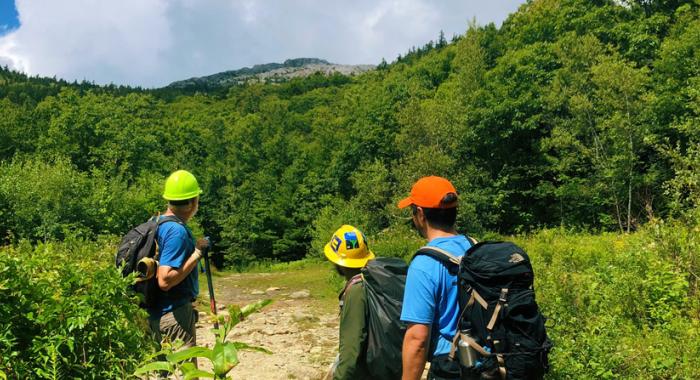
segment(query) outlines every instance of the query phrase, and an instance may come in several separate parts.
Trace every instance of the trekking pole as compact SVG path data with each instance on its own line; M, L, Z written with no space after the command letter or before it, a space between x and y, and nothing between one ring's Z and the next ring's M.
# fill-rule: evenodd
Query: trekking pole
M217 329L219 328L217 315L217 311L211 272L210 270L209 251L212 245L211 241L209 237L204 237L208 242L207 247L203 251L203 256L204 260L205 270L209 292L210 305L210 309L214 316L214 328Z

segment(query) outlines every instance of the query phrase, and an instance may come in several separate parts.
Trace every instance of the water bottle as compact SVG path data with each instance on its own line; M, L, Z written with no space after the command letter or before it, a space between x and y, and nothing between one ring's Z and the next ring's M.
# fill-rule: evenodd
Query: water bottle
M460 330L460 339L458 345L458 353L459 361L463 367L470 368L475 366L478 360L479 356L477 352L473 347L469 345L467 338L471 339L471 329Z

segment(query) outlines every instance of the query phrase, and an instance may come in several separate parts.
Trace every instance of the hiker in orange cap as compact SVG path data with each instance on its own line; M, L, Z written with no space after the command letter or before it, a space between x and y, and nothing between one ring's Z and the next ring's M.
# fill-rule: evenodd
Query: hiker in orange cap
M426 255L416 255L410 263L406 283L401 318L407 325L402 351L404 380L419 380L424 370L426 361L430 360L431 364L427 379L460 379L460 367L458 362L448 359L456 329L459 315L458 290L455 274L451 273L445 265L434 258ZM460 259L472 245L471 239L457 233L455 227L457 214L458 198L457 190L446 178L431 176L422 178L413 185L410 195L398 203L399 208L411 207L413 223L418 231L428 242L427 246L441 249Z

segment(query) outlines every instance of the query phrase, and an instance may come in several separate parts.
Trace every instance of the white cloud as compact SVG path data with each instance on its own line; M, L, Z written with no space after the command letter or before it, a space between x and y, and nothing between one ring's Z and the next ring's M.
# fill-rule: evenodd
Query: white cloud
M16 70L24 72L31 73L31 70L29 66L29 62L21 56L13 53L17 45L15 39L13 35L9 35L5 37L0 39L0 66L5 66L10 67Z
M67 79L86 79L104 83L133 83L147 82L162 64L160 54L172 47L168 21L165 16L166 1L123 0L106 2L85 0L56 1L45 1L17 0L16 4L20 20L20 28L0 38L0 56L12 62L14 67L32 74L63 77Z
M52 1L16 0L21 26L0 38L0 62L31 74L61 77L70 80L93 80L98 83L113 83L149 86L160 86L176 80L296 57L316 57L339 63L378 63L383 57L390 61L413 46L420 46L436 38L441 29L448 37L465 32L469 20L475 16L480 23L501 21L524 0L486 2L475 0L356 0L351 2L343 0L132 0L74 0Z

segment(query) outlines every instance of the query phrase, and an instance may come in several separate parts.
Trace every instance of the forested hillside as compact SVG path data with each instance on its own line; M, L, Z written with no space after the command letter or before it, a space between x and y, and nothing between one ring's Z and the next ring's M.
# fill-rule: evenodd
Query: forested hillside
M225 96L211 95L178 96L175 90L151 90L105 87L34 78L4 70L0 73L0 160L0 229L4 243L23 239L42 240L73 235L119 234L163 207L158 195L165 176L175 169L185 168L195 173L205 188L199 223L217 239L228 263L265 258L291 261L307 254L315 226L323 226L330 219L352 221L373 233L404 221L393 203L421 175L438 173L453 180L461 194L460 227L470 231L515 232L560 225L591 230L632 231L651 218L678 215L697 203L698 125L700 110L700 20L697 1L630 1L621 6L612 1L542 0L529 2L501 25L474 26L450 44L442 38L359 77L317 75L276 85L255 84L232 87Z

